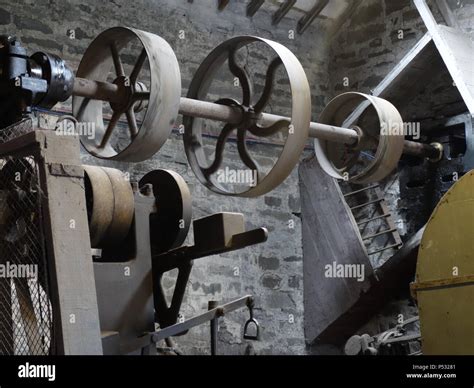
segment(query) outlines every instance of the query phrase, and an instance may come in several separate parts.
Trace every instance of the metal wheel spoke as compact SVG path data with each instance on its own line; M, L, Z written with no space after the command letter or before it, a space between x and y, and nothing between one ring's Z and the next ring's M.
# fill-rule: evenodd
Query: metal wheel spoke
M273 86L276 72L278 68L282 63L281 57L276 57L270 64L267 71L264 89L260 98L256 104L255 103L254 109L256 113L261 113L267 104L273 91Z
M246 129L238 129L237 136L237 140L238 152L241 159L244 163L252 172L256 171L256 176L257 180L256 184L260 183L260 174L259 167L257 163L250 155L247 148L246 141Z
M133 86L137 80L139 74L147 57L147 53L145 49L142 49L142 51L134 67L130 76L130 82L131 82Z
M226 141L231 133L235 128L232 124L226 124L219 135L216 145L215 155L214 160L211 165L207 168L203 169L203 173L207 176L209 176L216 172L222 163L224 150Z
M281 120L268 127L261 127L257 125L251 126L253 127L248 128L249 132L255 136L264 137L268 137L273 135L279 132L288 133L290 123L286 120Z
M109 123L102 139L100 143L99 148L104 148L105 146L108 142L114 129L118 122L123 112L118 111L114 111L114 112Z
M126 115L129 127L130 134L132 138L133 139L138 133L138 129L135 115L133 106L131 107L130 107L126 113Z
M232 74L238 78L243 92L243 98L242 105L246 106L250 106L251 100L253 93L252 83L248 74L245 68L241 67L237 64L235 59L236 49L234 49L229 52L228 62L229 68Z
M117 76L120 77L125 75L122 63L115 42L112 42L110 46L114 65L115 71Z

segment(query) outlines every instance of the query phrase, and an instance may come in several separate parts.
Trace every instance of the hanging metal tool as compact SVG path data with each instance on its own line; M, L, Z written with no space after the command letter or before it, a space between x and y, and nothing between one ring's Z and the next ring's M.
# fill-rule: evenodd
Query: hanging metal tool
M247 305L249 312L250 316L249 320L247 320L244 326L244 333L243 335L244 339L250 340L254 340L256 341L260 339L260 326L258 322L254 317L253 313L254 305L254 299L249 299L247 303ZM251 334L252 327L255 331L254 334Z

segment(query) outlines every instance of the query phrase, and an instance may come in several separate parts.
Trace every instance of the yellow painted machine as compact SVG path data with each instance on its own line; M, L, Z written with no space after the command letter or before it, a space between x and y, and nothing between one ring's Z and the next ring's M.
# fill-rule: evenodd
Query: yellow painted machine
M426 227L419 250L416 274L416 282L412 284L412 291L418 302L422 343L422 351L424 355L459 355L474 354L474 169L460 179L444 196L434 211Z

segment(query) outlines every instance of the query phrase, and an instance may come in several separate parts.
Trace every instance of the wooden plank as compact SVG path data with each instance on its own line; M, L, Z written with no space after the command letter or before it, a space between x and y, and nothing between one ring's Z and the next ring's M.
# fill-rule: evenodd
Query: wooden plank
M304 278L305 334L307 342L313 342L324 332L331 329L341 316L347 312L357 301L360 295L368 289L370 284L369 279L374 273L368 257L355 220L345 200L336 180L324 173L314 157L301 162L299 169L302 210L303 254ZM356 278L339 277L328 277L326 271L328 266L335 264L358 265L363 268L364 280L359 282ZM335 342L340 340L337 336L328 339Z
M371 286L365 293L361 294L359 299L342 315L329 327L322 333L319 338L322 343L329 343L337 345L341 345L365 324L386 305L389 300L401 295L410 295L410 284L413 280L415 275L418 252L424 229L422 228L411 238L405 243L403 247L399 250L379 268L371 280ZM338 342L334 342L334 338L338 339Z
M45 230L47 243L48 267L51 280L52 302L55 315L56 354L75 355L102 355L102 349L96 291L90 243L83 178L79 177L56 176L49 174L49 163L80 164L79 143L77 138L56 135L50 131L40 131L39 137L44 137L42 144L47 144L47 148L41 148L42 159L40 174L42 184Z
M447 3L446 0L436 0L436 3L445 21L448 26L456 28L460 28L459 24L451 9Z
M453 79L471 114L474 114L474 88L471 84L473 80L466 80L463 72L470 61L471 67L474 62L474 44L470 35L456 29L446 26L438 25L431 12L425 0L413 0L435 44ZM464 61L459 61L458 58L466 58L469 60L463 65Z

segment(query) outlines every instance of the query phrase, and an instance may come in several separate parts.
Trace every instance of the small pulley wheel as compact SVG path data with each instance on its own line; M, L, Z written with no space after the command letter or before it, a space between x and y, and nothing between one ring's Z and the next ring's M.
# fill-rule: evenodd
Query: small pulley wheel
M315 138L314 143L315 153L321 167L329 176L358 184L366 184L380 181L392 173L397 166L403 151L404 143L404 124L399 112L390 102L381 98L354 92L349 92L340 95L330 101L319 117L319 121L324 124L343 127L355 109L363 104L369 104L353 125L353 129L359 132L360 138L360 143L356 145L344 145Z
M109 247L121 242L128 234L132 224L134 213L134 200L133 191L129 181L124 176L120 170L109 168L94 166L83 166L85 174L85 183L86 201L91 242L92 248L100 248Z
M151 184L153 189L153 194L156 199L156 212L150 215L150 236L152 255L159 254L181 246L184 242L186 238L191 224L192 212L192 198L188 186L182 177L177 173L171 170L159 169L150 172L143 176L139 183L141 189L144 185Z

